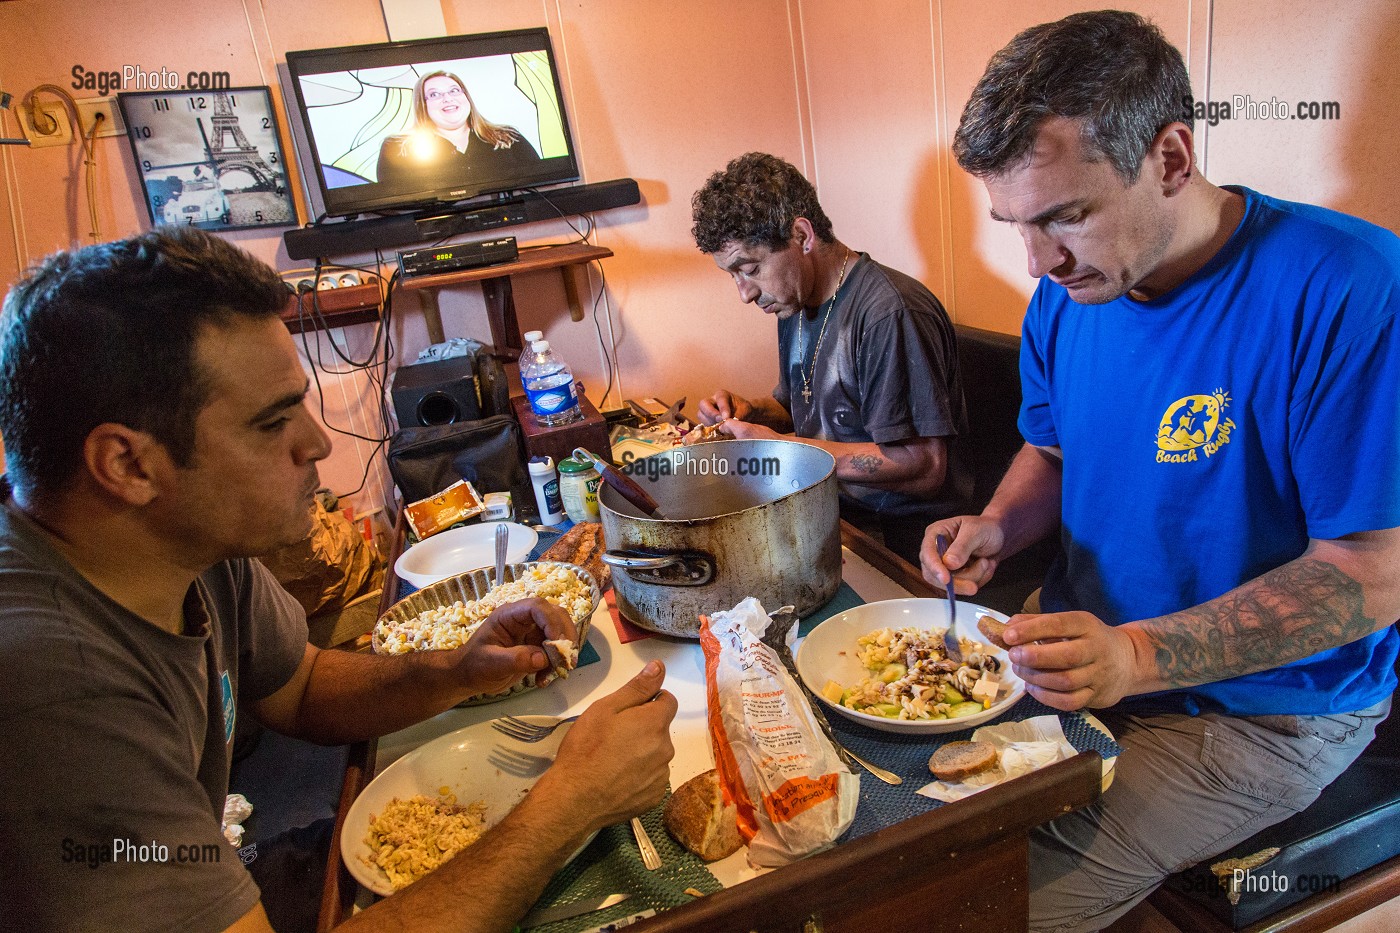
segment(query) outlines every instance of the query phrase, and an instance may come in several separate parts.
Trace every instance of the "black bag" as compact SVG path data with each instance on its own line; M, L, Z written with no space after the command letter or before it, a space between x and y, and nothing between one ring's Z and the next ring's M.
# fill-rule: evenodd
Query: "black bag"
M445 425L407 427L395 432L390 442L388 457L390 471L407 504L437 494L459 480L465 479L483 496L489 492L510 491L516 508L532 502L532 487L523 463L520 427L512 415L496 415L488 418Z

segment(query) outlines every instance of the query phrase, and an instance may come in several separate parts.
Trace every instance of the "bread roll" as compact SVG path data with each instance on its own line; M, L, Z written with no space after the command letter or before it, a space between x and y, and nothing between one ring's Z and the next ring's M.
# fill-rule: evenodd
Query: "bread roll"
M714 861L730 855L741 847L742 841L737 825L737 812L732 803L724 807L715 769L711 769L682 784L672 795L664 807L663 820L668 832L685 847L707 861Z
M986 615L978 617L977 626L980 632L996 647L1006 650L1010 647L1004 640L1004 633L1009 625Z
M976 741L972 742L961 741L947 743L939 748L929 760L929 769L941 781L960 782L969 777L995 768L999 761L995 746L986 742Z

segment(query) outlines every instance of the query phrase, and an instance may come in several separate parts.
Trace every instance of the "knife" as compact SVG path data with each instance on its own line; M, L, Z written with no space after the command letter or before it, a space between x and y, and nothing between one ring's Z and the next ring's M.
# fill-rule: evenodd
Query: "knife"
M517 926L516 930L524 930L614 906L627 900L631 895L627 893L616 893L602 896L587 898L566 904L530 910Z
M959 642L954 632L956 620L956 601L954 585L950 569L950 577L946 590L948 609L948 625L943 635L945 650L948 660L960 664L964 661ZM935 537L938 554L941 561L948 545L947 539L940 534Z

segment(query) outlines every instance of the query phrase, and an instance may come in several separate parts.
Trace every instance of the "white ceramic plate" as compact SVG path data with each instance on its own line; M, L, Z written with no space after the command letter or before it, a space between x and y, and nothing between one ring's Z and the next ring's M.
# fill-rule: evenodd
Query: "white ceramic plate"
M527 526L511 522L499 523L494 522L451 529L430 537L403 552L396 562L395 571L400 578L420 589L449 576L494 564L494 537L496 524L504 524L509 531L506 561L510 564L524 561L536 544L538 536L535 530Z
M994 610L959 600L954 634L984 644L1004 662L1000 672L1001 688L996 702L988 709L979 714L948 720L897 720L857 711L832 703L821 695L821 690L830 679L849 689L869 675L857 658L859 636L878 629L913 627L925 630L945 628L947 621L947 602L941 599L908 598L870 603L847 610L822 622L807 635L798 648L795 660L799 673L810 690L827 706L850 719L878 730L902 733L943 733L974 727L995 719L1007 711L1025 692L1025 683L1014 674L1005 652L990 645L977 628L977 618L988 615L1002 622L1009 621L1007 616Z
M359 795L348 812L341 838L341 856L352 876L372 892L387 897L395 892L386 874L363 861L371 854L365 840L372 815L378 815L391 800L421 795L436 798L441 787L448 787L462 806L479 800L486 803L485 823L489 827L500 821L524 796L551 763L570 725L561 726L547 739L530 744L515 741L494 730L488 720L427 742L392 763ZM521 716L524 721L548 723L551 717ZM470 847L456 857L470 857Z

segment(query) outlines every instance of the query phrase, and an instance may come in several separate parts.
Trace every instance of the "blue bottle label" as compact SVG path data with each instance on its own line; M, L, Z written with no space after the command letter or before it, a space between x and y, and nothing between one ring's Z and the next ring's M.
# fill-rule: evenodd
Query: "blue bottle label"
M552 415L568 411L577 404L573 383L571 381L561 385L541 390L525 389L530 403L537 414L546 415Z
M559 486L558 479L554 479L547 482L544 486L544 491L547 510L552 514L557 514L564 511Z

